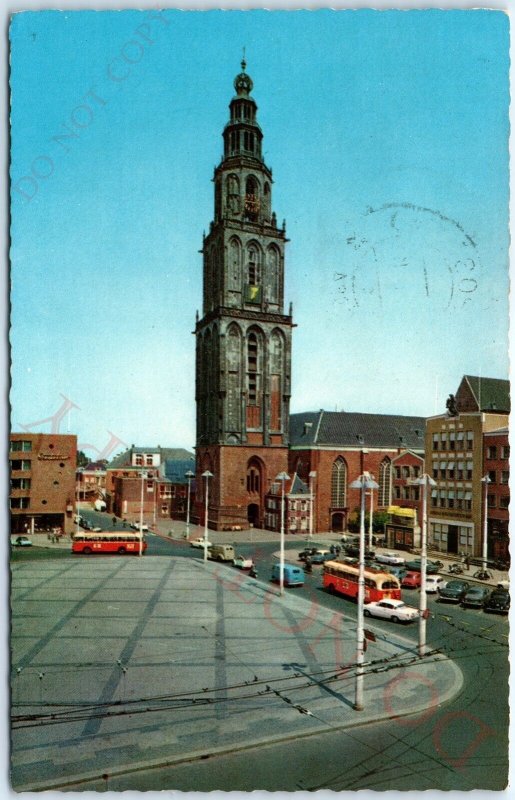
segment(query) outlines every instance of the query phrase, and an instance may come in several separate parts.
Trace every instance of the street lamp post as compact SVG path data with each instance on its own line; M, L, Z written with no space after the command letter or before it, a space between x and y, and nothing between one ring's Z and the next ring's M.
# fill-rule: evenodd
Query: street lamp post
M187 495L187 507L186 526L186 530L185 535L188 540L189 537L190 515L190 508L191 486L191 481L194 477L194 473L189 469L185 474L186 479L188 484Z
M143 517L144 495L144 480L148 477L148 473L143 470L141 472L141 483L140 506L140 513L139 536L139 555L141 558L143 551Z
M276 476L276 481L280 481L282 485L281 498L281 513L280 536L280 579L279 583L280 587L280 594L284 595L284 536L285 514L285 482L289 479L289 475L283 471Z
M426 583L427 573L427 519L428 491L429 487L436 486L436 481L426 473L420 477L410 482L411 484L422 486L422 519L421 542L421 579L419 609L419 642L418 646L419 656L425 655L426 649L426 639L427 605Z
M358 597L358 610L356 636L356 664L357 668L356 673L355 695L354 710L363 710L363 668L365 653L364 626L364 608L365 590L364 567L365 541L365 501L366 489L378 489L378 484L373 480L368 472L364 472L361 476L350 484L350 488L359 488L361 492L360 517L359 556Z
M313 531L313 524L314 510L313 506L314 502L313 483L317 475L317 471L310 471L309 474L310 501L309 527L309 540L312 541Z
M205 504L204 537L204 562L207 563L207 553L208 531L208 515L209 493L209 479L213 477L213 474L208 470L201 474L204 479L205 477Z
M370 496L370 508L369 529L369 550L372 550L373 546L373 488L371 488L369 492ZM373 478L373 476L370 477Z
M488 541L488 487L491 482L490 476L486 475L480 480L485 484L484 507L483 532L482 551L482 571L485 573L487 569Z

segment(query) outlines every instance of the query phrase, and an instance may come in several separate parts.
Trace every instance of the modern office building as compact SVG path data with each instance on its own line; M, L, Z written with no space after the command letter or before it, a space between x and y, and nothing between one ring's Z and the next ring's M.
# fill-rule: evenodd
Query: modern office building
M77 437L72 435L33 433L11 433L9 458L10 470L10 490L9 499L11 523L11 533L32 535L51 532L70 533L73 529L73 517L75 508L77 452Z

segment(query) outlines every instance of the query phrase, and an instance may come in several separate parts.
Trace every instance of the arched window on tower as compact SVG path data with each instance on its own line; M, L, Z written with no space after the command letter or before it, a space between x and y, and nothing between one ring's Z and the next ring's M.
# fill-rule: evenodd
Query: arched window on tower
M261 302L262 283L261 268L261 255L260 251L256 245L252 243L248 245L246 252L246 266L247 288L245 299L247 303L251 303L260 304Z
M332 471L331 488L331 504L332 508L346 508L347 475L347 467L345 461L341 456L333 463Z
M279 303L280 264L280 255L278 249L272 244L267 251L267 268L268 274L267 279L269 301L274 304Z
M283 338L280 332L274 331L270 338L270 429L273 431L280 431L282 424L282 378L284 370L284 353Z
M235 174L228 175L227 184L227 210L230 215L235 215L240 213L240 186L238 178Z
M229 282L228 280L229 289L233 291L241 291L241 245L239 240L235 237L229 241Z
M259 186L256 179L252 174L246 179L245 196L245 218L252 221L256 221L258 217L260 205L259 192Z
M380 464L379 473L378 506L381 507L386 507L391 504L392 484L392 465L391 460L386 456Z
M234 434L239 434L241 426L241 400L242 396L241 377L241 333L239 327L233 323L229 329L226 341L227 385L227 417L226 424L229 431Z
M250 332L247 339L247 411L246 418L247 428L255 429L260 427L261 423L261 400L262 368L261 364L262 358L262 345L261 340L256 332Z

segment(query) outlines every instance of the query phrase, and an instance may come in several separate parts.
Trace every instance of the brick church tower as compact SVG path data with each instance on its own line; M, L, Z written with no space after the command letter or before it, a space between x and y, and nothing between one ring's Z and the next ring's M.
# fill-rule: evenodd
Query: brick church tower
M205 518L206 479L208 482L208 523L210 528L222 530L264 526L264 498L277 474L287 470L292 317L284 313L284 252L286 240L285 224L278 228L275 214L272 210L272 172L264 162L262 154L262 131L256 119L257 105L250 95L253 85L242 61L242 71L234 80L236 94L230 102L230 118L223 131L224 150L222 159L214 172L214 218L203 241L203 315L196 325L196 517L203 525ZM205 471L212 473L212 478L202 478Z

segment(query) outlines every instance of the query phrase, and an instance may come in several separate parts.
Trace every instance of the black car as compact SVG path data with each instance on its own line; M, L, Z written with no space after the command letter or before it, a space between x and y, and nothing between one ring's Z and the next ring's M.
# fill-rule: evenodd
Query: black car
M346 545L344 547L345 553L349 556L355 557L359 558L359 545ZM367 549L366 548L364 556L366 560L371 560L375 558L375 552Z
M509 592L503 589L495 589L487 599L484 606L484 611L492 613L508 614L510 607L510 597Z
M460 603L470 587L467 581L451 580L445 586L438 589L439 601L448 602Z
M302 551L298 553L298 559L302 561L305 561L307 557L311 558L316 552L317 554L318 548L316 547L307 547Z

